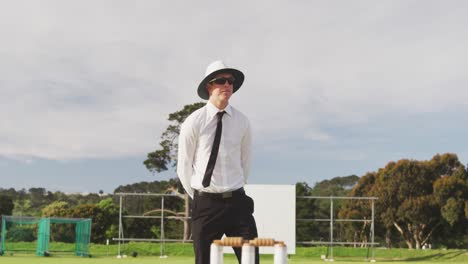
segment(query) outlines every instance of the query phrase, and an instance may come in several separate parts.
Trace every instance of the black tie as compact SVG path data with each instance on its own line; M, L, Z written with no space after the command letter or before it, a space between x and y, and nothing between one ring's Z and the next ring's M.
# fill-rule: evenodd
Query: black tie
M210 184L212 175L215 165L216 162L219 149L220 142L222 130L222 119L223 115L225 112L223 111L216 114L218 119L216 129L214 141L209 159L202 183L203 187L208 187Z

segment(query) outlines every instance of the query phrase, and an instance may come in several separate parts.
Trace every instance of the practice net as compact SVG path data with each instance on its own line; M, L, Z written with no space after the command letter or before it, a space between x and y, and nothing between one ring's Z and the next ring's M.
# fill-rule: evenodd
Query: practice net
M37 256L50 256L51 224L59 224L74 225L75 244L74 253L77 256L89 256L89 249L91 233L91 219L73 218L59 218L49 217L45 218L16 216L2 216L0 248L0 255L2 255L9 251L15 252L20 251L30 251L29 247L23 247L20 242L37 241L35 252Z

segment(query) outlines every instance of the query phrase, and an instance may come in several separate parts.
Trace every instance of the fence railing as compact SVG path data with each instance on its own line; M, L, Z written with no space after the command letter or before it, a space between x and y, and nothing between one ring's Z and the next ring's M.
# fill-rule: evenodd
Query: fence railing
M378 199L377 197L352 197L330 196L297 196L296 199L307 199L326 200L330 201L330 214L329 218L300 218L296 219L296 222L329 222L329 241L296 241L297 244L310 245L326 245L330 247L330 254L332 260L333 258L333 245L369 245L372 250L372 259L374 259L374 246L380 244L375 242L374 225L374 220L375 212L374 201ZM180 197L174 194L137 193L116 193L115 195L119 196L119 225L118 238L113 238L114 241L118 241L118 256L121 256L121 243L133 241L148 242L160 242L160 257L165 257L165 242L192 242L192 240L174 239L165 238L164 227L164 223L165 219L175 219L179 220L184 219L189 219L192 217L172 216L166 216L164 213L164 207L165 197ZM333 233L334 231L334 224L337 222L370 222L371 225L370 230L370 242L357 242L335 241ZM122 215L123 207L123 197L127 196L152 196L161 198L161 202L160 215ZM132 219L160 219L160 238L150 239L152 238L125 238L123 227L123 218ZM334 204L334 200L368 200L371 204L371 219L350 219L334 218L335 209Z
M296 241L297 244L312 245L328 245L330 248L330 255L327 259L333 260L333 245L370 245L372 252L371 260L374 260L375 254L374 246L380 244L375 242L374 223L375 212L375 208L374 201L378 199L377 197L353 197L331 196L297 196L296 199L305 199L330 200L330 215L328 219L321 219L314 218L304 219L296 219L296 221L330 222L329 233L329 241ZM371 242L356 242L338 241L334 241L334 222L371 222L370 232L370 236ZM339 218L341 219L334 218L334 210L335 212L334 203L335 200L367 200L371 202L371 219L347 219Z

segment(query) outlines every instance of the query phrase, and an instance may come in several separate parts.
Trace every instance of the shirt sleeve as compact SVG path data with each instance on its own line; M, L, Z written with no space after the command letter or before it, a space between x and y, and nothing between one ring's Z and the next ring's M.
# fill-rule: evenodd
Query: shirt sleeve
M178 153L177 174L180 180L183 187L189 196L193 199L194 191L191 187L191 180L193 173L193 164L196 145L196 141L195 136L193 125L189 122L184 122L181 126L178 142Z
M241 160L244 177L244 183L247 183L247 181L250 175L251 159L251 148L252 142L251 129L249 121L247 121L247 126L246 131L242 139L241 146Z

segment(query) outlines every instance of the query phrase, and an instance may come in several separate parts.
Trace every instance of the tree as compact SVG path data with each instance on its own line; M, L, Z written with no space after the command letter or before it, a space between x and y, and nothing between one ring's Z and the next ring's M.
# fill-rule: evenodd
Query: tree
M189 105L185 105L182 110L170 114L168 119L171 123L162 134L160 143L159 144L161 148L147 154L147 158L143 163L150 172L157 173L166 171L170 168L174 169L177 165L177 151L178 147L177 140L180 133L180 126L191 113L207 104L203 102L199 102ZM167 188L166 192L171 192L185 200L185 206L184 217L189 217L189 209L190 207L188 194L186 194L178 181L174 181L175 184ZM183 240L189 240L190 232L188 218L184 219L180 219L184 222L184 233Z
M69 207L68 203L63 201L55 201L42 209L42 216L45 217L66 217L69 213L70 208Z
M108 219L99 206L94 204L82 204L73 208L70 213L70 217L77 218L92 218L91 239L92 243L104 243L106 240L106 231L110 226L109 222L113 219Z
M12 201L11 197L4 195L0 195L0 216L3 215L11 215L14 207L13 199Z
M50 226L50 239L53 241L67 242L70 243L74 241L75 235L74 228L73 230L74 225L70 224L55 224ZM56 201L46 206L42 210L42 217L68 217L70 213L70 208L68 203L63 201Z
M103 216L103 220L105 220L105 222L100 224L105 225L101 228L104 230L105 237L106 239L110 239L113 237L117 237L118 235L118 227L117 229L118 223L119 209L114 203L112 198L108 198L99 202L99 204L97 205L100 209Z
M44 205L45 200L46 196L46 192L45 188L31 188L28 190L31 202L31 207L35 209L40 209L40 207Z
M189 105L185 105L182 110L169 114L168 120L172 122L166 129L163 133L161 137L160 145L160 149L156 150L147 154L147 159L143 162L147 169L153 172L162 172L168 170L169 166L175 168L177 164L177 151L178 147L177 140L178 136L180 133L180 126L191 113L206 105L206 103L201 102L192 104Z
M335 177L329 180L324 180L315 184L315 185L310 191L310 195L315 196L346 196L356 184L359 179L359 177L355 175L350 175L348 176L341 176ZM331 204L330 199L316 199L313 200L315 208L313 218L320 219L330 219L330 208ZM316 235L320 238L327 239L330 237L329 232L328 223L324 222L316 222L317 227L317 231ZM333 218L337 218L340 210L343 204L343 200L333 200L333 209L334 213ZM341 230L342 224L338 224L335 229L336 234L334 236L338 241L343 239Z
M296 227L297 241L307 241L327 239L329 236L329 229L325 227L323 222L309 221L305 219L326 219L330 217L330 200L301 198L296 200L296 219L303 219L298 222ZM296 196L345 196L350 192L352 187L356 184L360 177L351 174L350 176L338 177L328 180L324 180L315 184L313 188L306 183L296 183ZM337 201L334 201L334 205L335 213L339 208L341 203Z
M442 176L433 184L435 200L440 206L442 219L440 228L434 240L451 247L464 247L463 241L468 241L468 216L466 213L468 209L468 181L467 172L463 166L458 162L453 162L453 155L442 155L434 158L430 165L438 170L436 172ZM443 163L452 164L448 166L443 166Z
M318 238L314 236L319 233L319 228L316 222L311 221L301 220L299 219L313 219L314 215L317 210L314 200L310 199L296 199L296 217L299 221L297 223L296 227L297 241L311 241ZM308 184L304 182L300 183L296 183L296 197L305 196L309 196L312 188L308 186Z
M468 194L466 186L466 171L455 154L436 155L429 161L420 161L403 159L396 162L389 162L385 168L380 169L375 173L369 173L362 177L351 193L361 193L367 196L376 196L380 198L376 202L377 219L387 230L387 235L391 233L391 229L396 229L409 248L421 248L424 244L442 237L447 237L447 233L437 231L444 229L451 230L450 226L461 225L466 223L464 215L465 201Z
M342 207L338 213L339 218L348 219L364 219L369 221L361 222L350 222L352 223L341 222L340 225L347 224L347 228L344 229L343 240L350 242L359 242L364 243L369 241L371 219L372 209L370 200L345 200ZM376 181L377 173L375 172L369 172L362 176L347 196L352 197L366 197L373 196L371 191ZM396 236L398 237L392 229L387 229L375 219L374 224L374 237L379 240L379 234L384 234L383 238L387 247L391 247L393 238ZM361 246L365 246L363 243Z
M312 191L314 195L321 196L343 196L350 192L351 189L355 186L359 179L359 177L355 175L350 175L348 176L343 176L335 177L329 180L324 180L320 182L315 185Z
M20 200L15 200L14 203L14 209L12 213L15 216L33 216L37 215L37 211L31 206L31 200L27 199L24 199Z

